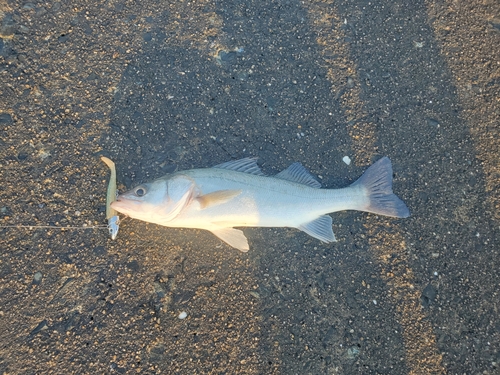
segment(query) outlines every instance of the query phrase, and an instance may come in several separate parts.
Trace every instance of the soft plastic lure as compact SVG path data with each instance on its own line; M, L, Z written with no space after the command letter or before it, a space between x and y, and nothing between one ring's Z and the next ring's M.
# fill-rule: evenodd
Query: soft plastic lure
M116 239L119 230L119 226L120 220L118 214L118 212L111 207L111 203L115 201L117 196L116 179L116 170L114 162L105 156L101 156L101 160L109 167L111 173L107 191L106 208L106 217L108 221L108 229L112 239Z

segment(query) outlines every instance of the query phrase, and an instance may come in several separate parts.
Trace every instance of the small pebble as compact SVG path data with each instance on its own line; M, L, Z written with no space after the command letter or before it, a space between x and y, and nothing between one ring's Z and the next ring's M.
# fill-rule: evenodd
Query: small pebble
M42 281L43 276L41 272L37 271L34 275L33 278L32 285L40 285L40 284Z
M178 318L182 320L186 318L187 317L187 313L185 312L181 312L178 316Z
M351 160L348 156L344 156L343 159L342 159L345 164L350 165L351 161Z
M260 297L260 296L257 292L253 291L250 291L249 294L253 296L255 298L259 299Z
M354 359L358 356L360 351L357 347L353 346L347 350L347 355L349 359Z
M13 120L10 114L6 113L0 113L0 124L12 124L13 122Z

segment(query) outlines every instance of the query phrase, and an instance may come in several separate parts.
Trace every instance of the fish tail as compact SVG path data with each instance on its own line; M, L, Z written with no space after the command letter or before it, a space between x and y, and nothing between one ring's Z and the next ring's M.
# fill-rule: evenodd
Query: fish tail
M393 173L391 161L388 157L383 157L367 169L363 175L355 182L351 186L357 188L361 187L365 192L365 196L369 198L368 203L363 207L360 210L377 214L394 217L403 218L408 217L410 213L408 208L403 201L394 194L392 190L392 183Z

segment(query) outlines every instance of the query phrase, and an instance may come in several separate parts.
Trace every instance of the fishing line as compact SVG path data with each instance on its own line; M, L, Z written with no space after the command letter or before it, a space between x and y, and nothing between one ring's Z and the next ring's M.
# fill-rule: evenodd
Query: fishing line
M40 225L0 225L0 228L14 228L35 229L39 228L54 229L108 229L108 225L102 225L84 226L86 225L78 226L62 226Z
M116 239L120 224L122 220L119 218L118 213L110 207L111 203L116 200L117 195L116 182L116 170L114 162L107 157L101 156L101 160L109 167L111 174L107 192L106 205L106 219L108 219L108 225L92 225L70 226L42 225L0 225L0 229L5 228L13 228L34 230L35 229L62 229L60 230L69 229L77 230L98 229L104 229L108 230L113 240Z
M105 229L109 230L111 226L107 225L88 225L84 224L80 226L66 226L44 225L0 225L0 229L5 228L11 228L28 229L32 230L37 229L77 229L81 230L92 229ZM124 218L119 219L119 223L121 223L129 216L125 216Z

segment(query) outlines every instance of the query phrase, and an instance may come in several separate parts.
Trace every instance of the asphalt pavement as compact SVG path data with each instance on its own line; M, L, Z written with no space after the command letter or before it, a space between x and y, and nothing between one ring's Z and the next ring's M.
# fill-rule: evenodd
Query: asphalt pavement
M383 1L278 0L272 1L32 1L0 0L0 374L115 374L500 374L500 55L500 4L497 0ZM406 219L393 219L355 211L332 213L336 243L325 244L297 230L281 228L246 228L251 251L241 254L206 231L163 227L129 219L122 220L117 240L111 240L106 229L105 207L108 169L99 159L102 154L116 162L120 192L177 170L205 167L254 155L265 174L273 175L298 160L328 188L340 188L356 180L370 164L386 155L393 161L395 193L407 203L412 215Z

